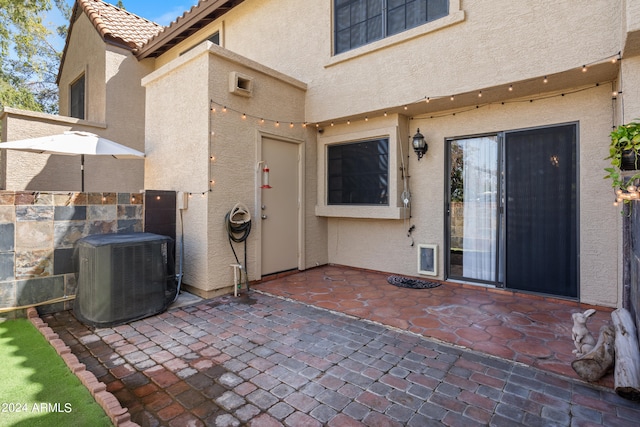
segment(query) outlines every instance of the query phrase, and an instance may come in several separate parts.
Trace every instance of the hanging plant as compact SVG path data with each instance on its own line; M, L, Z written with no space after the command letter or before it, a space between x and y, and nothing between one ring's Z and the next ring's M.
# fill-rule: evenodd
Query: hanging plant
M633 122L619 126L610 133L611 141L609 148L609 156L605 159L609 159L612 166L604 170L609 173L603 178L612 180L612 186L619 196L619 190L625 191L630 184L640 177L640 172L630 177L622 171L635 170L640 170L640 119L635 119Z

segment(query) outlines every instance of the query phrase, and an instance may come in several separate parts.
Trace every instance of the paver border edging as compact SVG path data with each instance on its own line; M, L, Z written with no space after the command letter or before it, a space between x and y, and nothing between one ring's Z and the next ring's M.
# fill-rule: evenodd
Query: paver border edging
M94 374L86 369L85 365L79 362L78 358L71 352L71 350L58 335L39 316L37 310L33 307L27 308L27 318L45 338L60 356L67 366L78 378L87 389L95 400L103 409L114 425L118 427L140 427L138 424L131 421L131 416L127 408L123 408L120 403L114 395L106 390L106 386L103 382L99 382Z

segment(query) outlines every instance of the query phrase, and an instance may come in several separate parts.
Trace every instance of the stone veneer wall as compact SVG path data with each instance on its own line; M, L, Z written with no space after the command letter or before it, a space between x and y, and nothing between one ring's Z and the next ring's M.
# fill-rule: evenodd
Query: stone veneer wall
M36 304L65 296L75 296L76 282L73 254L75 242L82 237L93 234L143 232L144 195L139 193L79 193L55 192L0 191L0 309ZM38 307L39 312L48 313L71 308L73 300ZM0 317L24 316L24 309L0 313Z

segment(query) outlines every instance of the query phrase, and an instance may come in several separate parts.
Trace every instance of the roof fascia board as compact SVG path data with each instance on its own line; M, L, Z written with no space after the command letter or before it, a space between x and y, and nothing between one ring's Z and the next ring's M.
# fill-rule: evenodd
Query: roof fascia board
M204 19L209 15L229 1L227 0L217 0L206 6L200 8L196 6L191 10L196 12L189 16L189 12L184 14L176 20L174 24L170 25L160 32L157 36L153 38L136 53L137 58L140 60L150 56L156 50L172 40L184 31L188 30L192 25Z

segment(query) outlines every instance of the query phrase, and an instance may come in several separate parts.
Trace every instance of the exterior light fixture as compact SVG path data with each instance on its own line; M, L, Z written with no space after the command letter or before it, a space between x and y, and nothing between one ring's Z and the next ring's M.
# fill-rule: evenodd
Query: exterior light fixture
M423 135L420 132L418 127L416 134L413 136L412 141L413 148L415 152L418 157L418 160L420 160L428 150L428 146Z

